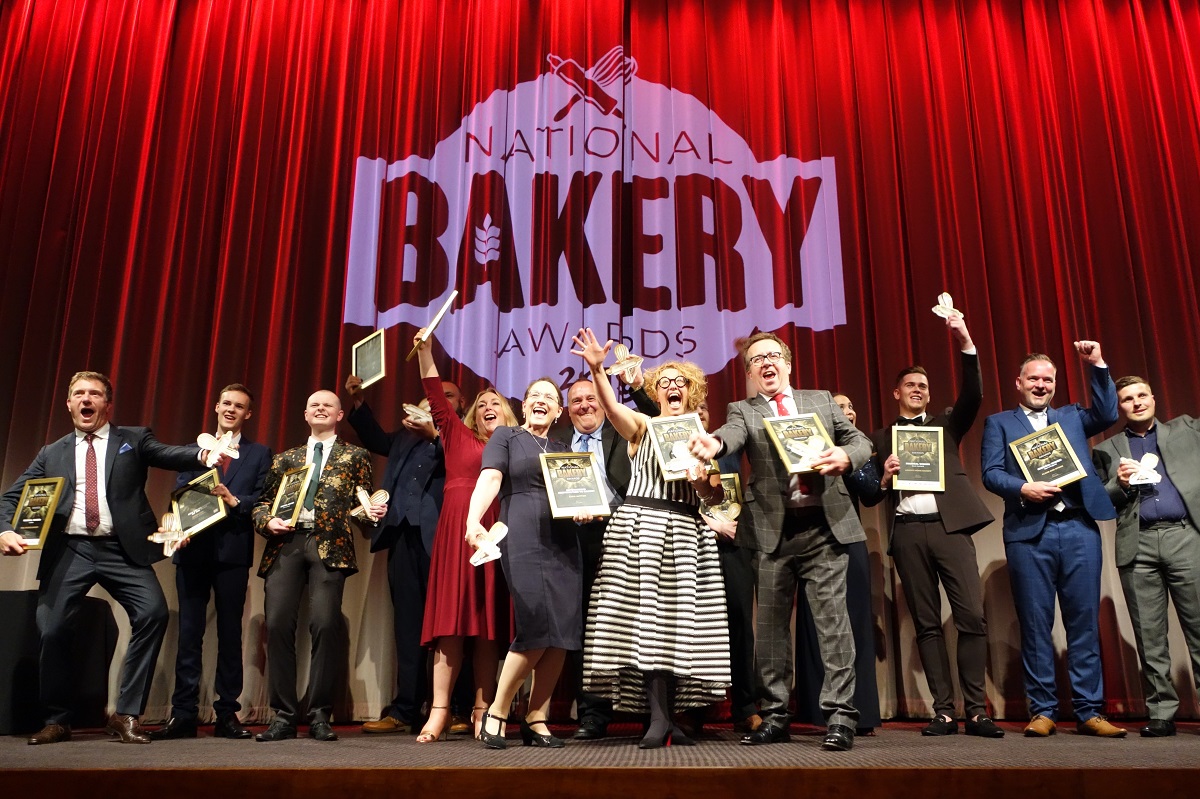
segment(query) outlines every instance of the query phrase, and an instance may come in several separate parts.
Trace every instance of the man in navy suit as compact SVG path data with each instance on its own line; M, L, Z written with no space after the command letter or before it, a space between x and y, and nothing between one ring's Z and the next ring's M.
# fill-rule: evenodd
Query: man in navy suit
M1068 646L1068 666L1078 733L1106 737L1124 737L1127 731L1108 722L1101 714L1104 698L1098 626L1102 553L1097 520L1115 519L1115 510L1089 456L1088 439L1110 427L1117 419L1116 389L1097 342L1084 340L1073 343L1082 360L1091 366L1091 408L1073 404L1057 409L1050 407L1056 388L1056 366L1046 354L1029 354L1022 363L1015 385L1021 399L1019 408L986 418L982 444L982 479L988 490L1004 498L1003 534L1015 604L1022 635L1022 655L1031 720L1024 732L1027 737L1045 737L1055 733L1058 709L1055 681L1055 650L1052 638L1056 595L1060 605ZM1027 481L1008 444L1058 423L1081 464L1085 477L1061 486L1047 482Z
M201 454L196 446L171 446L160 443L148 427L119 427L108 423L112 407L112 384L103 373L78 371L69 382L67 405L75 429L62 439L43 447L27 470L0 499L0 554L19 557L27 551L11 525L24 484L32 478L60 477L66 480L44 545L37 573L39 587L36 617L41 640L39 660L40 700L45 713L45 727L27 741L32 745L69 741L74 665L70 658L73 623L83 597L99 583L128 613L131 635L123 666L115 714L109 717L106 729L125 743L150 743L150 739L140 725L168 618L166 601L151 564L163 557L161 546L147 540L158 526L144 489L149 466L180 471L194 469Z
M202 652L209 598L213 595L216 614L218 654L214 689L215 737L247 740L252 734L240 724L237 715L243 682L242 621L254 545L251 511L262 490L273 457L269 447L252 441L241 432L244 424L253 414L253 396L244 385L235 383L222 388L215 408L218 438L231 431L239 455L224 467L215 493L223 499L228 510L226 518L185 541L174 557L179 611L179 638L171 716L163 727L150 733L153 739L196 738L200 679L203 671ZM207 470L199 469L179 474L177 489Z
M420 643L434 535L441 509L445 476L443 455L433 423L421 424L405 417L402 429L387 434L379 424L362 394L362 379L351 374L344 385L353 400L347 419L367 451L388 457L382 487L390 493L389 512L380 525L371 530L371 552L388 551L388 581L392 600L397 672L396 695L378 720L365 722L362 728L365 733L408 733L415 727L428 690L427 653ZM442 381L446 398L461 412L466 402L454 382Z

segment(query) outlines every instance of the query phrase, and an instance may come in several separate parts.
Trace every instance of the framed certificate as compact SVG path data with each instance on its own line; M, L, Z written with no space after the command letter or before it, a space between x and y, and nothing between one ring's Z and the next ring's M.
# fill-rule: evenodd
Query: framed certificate
M353 345L352 354L352 374L362 379L361 388L365 388L385 377L385 355L384 330L378 330Z
M1056 423L1010 443L1010 447L1027 481L1032 482L1044 482L1059 486L1065 485L1081 479L1087 474L1059 424Z
M189 537L227 517L227 507L223 499L211 493L220 483L219 474L215 468L200 475L173 493L171 500L172 509L183 533Z
M22 544L27 549L41 549L48 533L66 480L61 477L35 478L27 480L22 490L12 522L12 530L22 537Z
M943 428L908 425L894 425L892 429L892 450L900 462L900 471L893 476L892 487L897 490L923 492L945 492Z
M285 472L282 478L271 509L271 516L283 519L289 526L294 527L303 507L304 493L314 465L312 462Z
M561 453L542 453L539 457L550 503L553 518L571 518L580 513L585 513L594 516L607 516L611 511L602 475L593 452L565 452Z
M686 479L687 470L700 462L689 451L688 442L692 435L705 433L697 412L678 416L649 418L648 423L647 436L656 456L665 481L676 481Z
M817 413L807 413L792 416L776 417L765 417L764 421L768 435L774 444L778 454L790 474L816 472L810 461L834 446Z

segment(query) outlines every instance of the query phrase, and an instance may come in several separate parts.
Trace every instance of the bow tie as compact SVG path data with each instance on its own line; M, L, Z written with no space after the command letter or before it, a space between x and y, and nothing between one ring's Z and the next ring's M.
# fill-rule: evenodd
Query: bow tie
M893 424L896 425L923 426L926 422L929 416L925 415L920 417L911 419L904 417L898 417Z

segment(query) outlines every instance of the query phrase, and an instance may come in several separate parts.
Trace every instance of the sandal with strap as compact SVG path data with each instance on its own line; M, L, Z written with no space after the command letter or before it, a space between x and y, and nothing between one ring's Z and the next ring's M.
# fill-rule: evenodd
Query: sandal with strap
M491 714L490 711L485 710L481 723L479 739L484 743L486 748L493 749L505 749L507 745L503 730L502 724L509 722L508 718ZM494 734L489 732L487 728L489 719L495 720L501 723L498 727L498 732Z
M424 727L416 738L417 743L429 743L439 741L445 741L447 738L447 723L443 722L442 729L437 732L428 727ZM431 715L434 710L449 710L448 706L430 706Z

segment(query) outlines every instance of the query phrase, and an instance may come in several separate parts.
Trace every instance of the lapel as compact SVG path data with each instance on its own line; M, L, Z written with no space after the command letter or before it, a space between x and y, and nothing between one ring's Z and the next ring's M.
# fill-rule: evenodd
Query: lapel
M240 469L244 458L240 457L236 459L230 459L226 467L224 475L220 475L220 482L227 485L231 482ZM251 443L244 434L239 444L239 447Z
M111 484L112 473L114 465L121 447L126 443L123 435L119 428L114 425L110 425L110 434L105 459L104 478L106 487Z
M1128 438L1125 433L1125 429L1123 427L1113 438L1113 445L1119 457L1131 458L1131 451ZM1159 450L1161 455L1162 447L1162 427L1156 423L1159 429Z
M73 429L72 432L57 442L55 446L55 459L61 459L61 467L54 474L62 474L66 479L64 487L65 492L62 504L69 498L73 496L77 483L76 462L75 458L76 434Z
M760 415L764 417L775 417L774 410L769 402L760 394L756 394L747 400L749 406L757 410ZM797 403L797 408L799 408L799 402L793 393L793 398Z
M1025 412L1018 406L1013 412L1019 427L1024 430L1026 435L1027 434L1035 432ZM1048 425L1049 423L1049 415L1048 417Z

